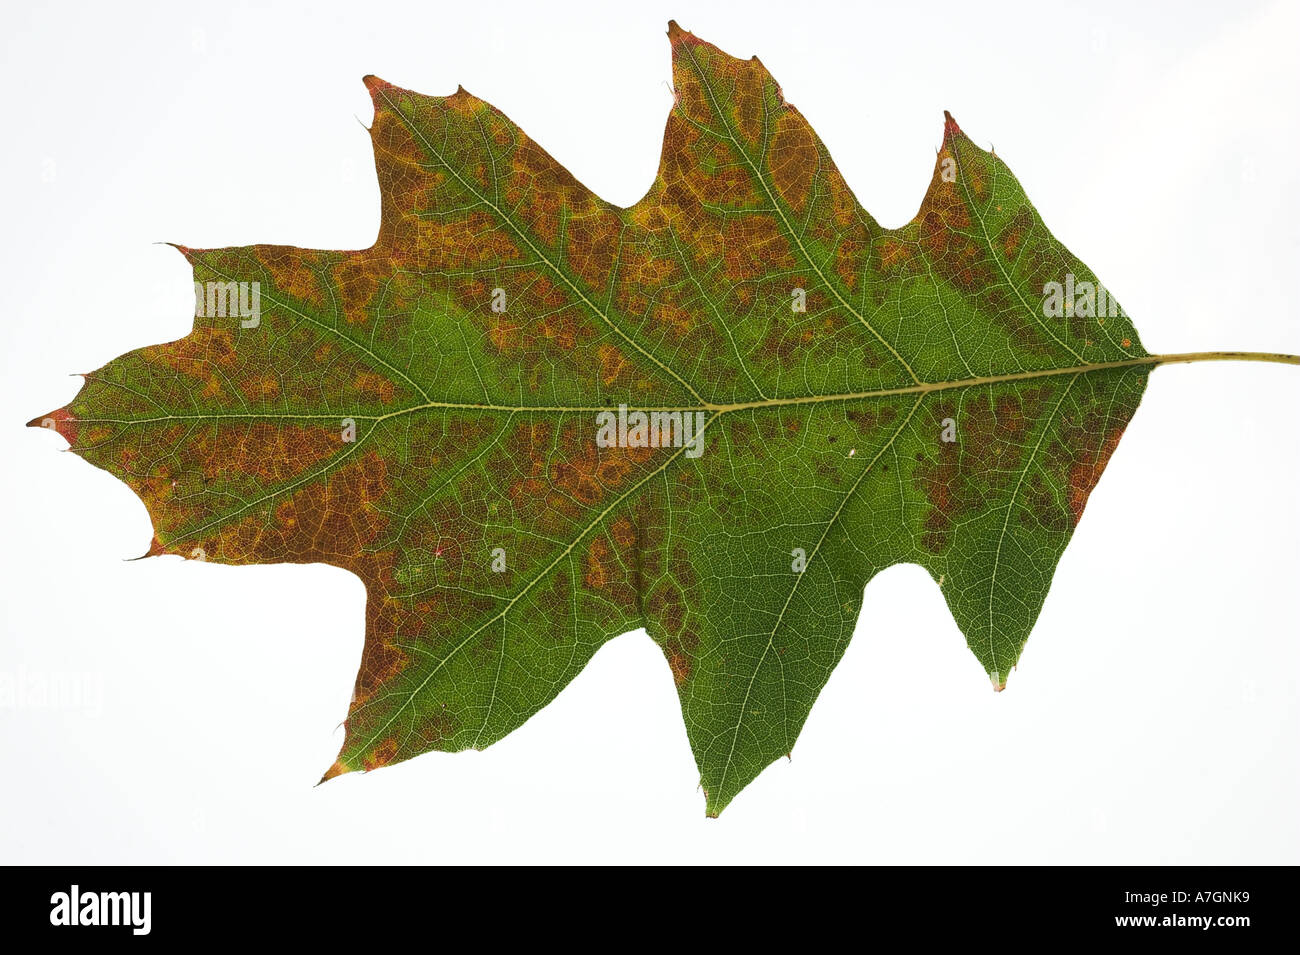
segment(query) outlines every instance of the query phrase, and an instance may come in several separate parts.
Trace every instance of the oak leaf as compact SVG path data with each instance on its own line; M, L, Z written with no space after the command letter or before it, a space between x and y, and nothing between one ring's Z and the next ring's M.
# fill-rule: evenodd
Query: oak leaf
M934 576L974 655L1000 690L1023 649L1063 551L1157 364L1231 355L1148 355L1131 321L1096 276L1050 234L1003 160L977 147L948 116L932 180L914 220L886 230L854 199L821 140L757 59L736 60L671 23L674 98L654 186L629 209L602 202L498 110L461 89L449 97L426 97L367 76L383 220L374 246L355 252L264 246L204 250L181 247L196 280L196 327L185 339L128 353L91 374L69 406L31 422L56 428L78 454L127 482L146 504L155 530L149 552L227 563L323 562L352 570L367 586L365 645L340 755L325 777L383 766L432 750L482 748L505 736L554 698L608 639L643 626L664 653L713 815L774 759L786 755L854 630L866 582L893 563L917 562Z

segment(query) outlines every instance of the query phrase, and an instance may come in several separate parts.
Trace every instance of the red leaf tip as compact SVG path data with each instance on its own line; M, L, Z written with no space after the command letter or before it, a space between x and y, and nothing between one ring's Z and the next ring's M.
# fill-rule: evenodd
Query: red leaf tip
M674 20L670 20L668 24L668 29L667 34L671 44L674 49L686 44L699 44L703 42L688 31L684 29Z
M370 94L377 118L379 112L388 99L388 91L395 91L399 88L372 74L368 74L361 79ZM370 129L374 129L373 122Z
M58 409L46 415L39 416L27 422L27 427L42 428L54 431L59 434L71 445L75 444L78 428L77 419L65 409Z
M945 121L944 134L945 139L962 132L958 124L949 111L944 110Z

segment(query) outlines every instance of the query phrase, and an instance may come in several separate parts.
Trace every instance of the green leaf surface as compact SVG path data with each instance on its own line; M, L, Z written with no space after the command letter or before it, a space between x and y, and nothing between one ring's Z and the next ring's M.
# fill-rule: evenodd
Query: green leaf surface
M502 113L461 89L449 97L421 96L368 76L383 219L376 244L358 252L266 246L182 251L192 265L202 307L189 337L124 355L92 374L69 406L37 420L63 433L77 453L127 482L146 503L156 533L149 551L226 563L324 562L354 571L367 586L365 645L341 752L325 778L440 751L483 748L511 732L557 695L607 640L642 626L663 650L712 815L775 759L787 754L855 628L865 584L891 564L917 562L932 574L975 656L999 690L1016 662L1046 597L1054 570L1158 363L1232 356L1152 356L1101 281L1050 234L1007 166L947 120L932 180L914 220L885 230L852 196L822 142L757 59L737 60L670 24L675 101L654 185L636 205L619 209L591 193ZM620 405L694 427L693 440L604 446L599 428Z

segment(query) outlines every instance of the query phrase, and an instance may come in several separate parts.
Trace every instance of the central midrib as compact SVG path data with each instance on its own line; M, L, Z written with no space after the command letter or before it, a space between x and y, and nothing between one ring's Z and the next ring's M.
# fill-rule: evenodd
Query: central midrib
M627 404L629 410L649 412L706 412L718 414L808 404L822 404L921 394L978 386L1180 362L1232 359L1300 363L1294 356L1223 352L1159 355L1067 367L1035 370L836 394L782 397L743 402L664 406ZM325 413L276 413L250 412L230 414L171 414L142 418L78 418L80 422L134 425L186 420L337 420L343 417L376 423L425 410L454 410L528 414L546 414L599 413L614 410L614 405L501 405L486 403L429 401L377 415L341 412Z

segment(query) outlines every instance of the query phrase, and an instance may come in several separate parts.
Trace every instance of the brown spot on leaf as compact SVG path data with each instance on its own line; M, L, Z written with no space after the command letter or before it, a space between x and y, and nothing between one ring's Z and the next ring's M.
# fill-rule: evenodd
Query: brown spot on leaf
M355 378L353 384L357 391L378 397L385 404L391 403L395 394L395 386L392 381L372 372L360 372Z
M818 155L815 136L805 119L794 108L787 108L778 116L768 155L768 162L773 182L781 198L796 214L803 211L811 195L813 179L818 167Z
M778 269L792 269L795 264L787 241L780 233L776 219L765 214L752 214L729 219L724 226L725 260L726 276L733 281L756 279Z
M253 251L258 260L269 272L276 290L293 299L318 308L324 306L325 300L319 274L305 259L313 254L300 249L277 246L256 246Z
M398 743L395 737L389 737L372 750L362 761L366 771L370 771L384 766L391 762L398 752Z
M617 347L609 344L602 344L597 349L597 355L601 368L600 375L602 384L607 387L613 384L619 377L627 363L627 359Z
M1070 470L1068 478L1068 504L1074 524L1078 524L1090 495L1095 488L1111 456L1114 452L1124 432L1126 425L1115 428L1108 432L1100 448L1090 453L1084 454Z

